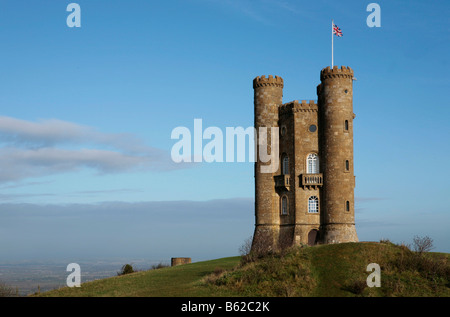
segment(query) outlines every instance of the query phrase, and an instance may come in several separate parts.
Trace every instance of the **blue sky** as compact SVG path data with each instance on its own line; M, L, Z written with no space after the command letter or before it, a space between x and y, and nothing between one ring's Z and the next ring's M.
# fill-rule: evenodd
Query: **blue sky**
M445 1L377 1L381 8L381 27L369 28L366 23L368 1L284 1L266 0L74 1L81 6L81 28L69 28L66 24L68 1L40 1L0 0L0 260L81 256L109 256L116 255L165 258L185 252L197 259L235 255L243 241L253 233L253 163L226 163L174 164L170 159L170 150L176 141L169 138L173 129L181 125L193 129L194 118L202 118L204 127L248 127L253 125L253 78L262 75L278 75L284 78L284 101L315 99L320 70L331 63L331 18L342 29L344 36L334 40L334 64L350 66L355 70L354 95L354 127L356 219L359 239L378 241L383 238L410 243L414 235L428 235L435 240L436 251L450 252L449 173L449 94L448 62L450 5ZM187 221L171 224L174 207ZM143 205L148 206L145 216L137 217ZM106 206L120 216L107 215ZM112 240L118 245L112 252ZM125 220L126 226L116 227ZM66 248L72 243L79 247Z

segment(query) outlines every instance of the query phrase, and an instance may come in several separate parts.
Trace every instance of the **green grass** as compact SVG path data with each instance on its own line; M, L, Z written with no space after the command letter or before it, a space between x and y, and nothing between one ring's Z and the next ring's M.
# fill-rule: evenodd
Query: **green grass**
M325 297L370 296L376 297L381 296L450 296L450 279L449 254L428 253L420 255L411 251L407 248L389 243L346 243L302 248L294 248L285 254L276 254L264 257L254 262L247 263L234 271L219 277L214 283L218 289L223 288L245 295L254 296L308 296ZM366 281L371 272L366 271L369 263L376 263L380 265L381 271L381 287L368 287Z
M140 272L84 283L78 288L64 288L36 295L41 296L155 296L163 297L236 296L337 296L341 297L356 296L450 296L450 268L448 262L449 254L427 253L419 255L405 247L388 243L350 243L309 247L296 247L283 252L264 256L254 261L245 262L239 257L232 257ZM365 282L370 273L365 270L370 263L378 263L381 268L381 287L369 288Z
M234 268L239 262L241 257L226 258L183 265L133 273L99 280L83 283L78 287L70 288L66 287L59 289L39 294L36 296L65 297L70 296L93 297L141 297L145 296L158 297L209 296L208 287L200 282L202 278L220 268L224 270Z

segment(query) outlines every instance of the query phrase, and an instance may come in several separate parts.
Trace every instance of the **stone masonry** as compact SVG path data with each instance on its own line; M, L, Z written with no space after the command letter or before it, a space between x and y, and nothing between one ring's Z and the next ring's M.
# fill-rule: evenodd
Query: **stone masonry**
M257 77L253 80L254 96L254 122L257 133L261 127L268 127L268 153L272 153L270 147L271 142L270 127L279 127L279 167L275 173L261 173L261 166L268 163L261 162L258 154L255 166L255 227L252 249L274 250L295 244L306 244L310 245L349 242L358 242L355 226L354 207L354 194L355 180L353 168L353 120L355 116L353 112L353 70L349 67L335 67L322 69L320 76L321 83L317 87L318 101L294 101L282 104L284 80L277 76Z

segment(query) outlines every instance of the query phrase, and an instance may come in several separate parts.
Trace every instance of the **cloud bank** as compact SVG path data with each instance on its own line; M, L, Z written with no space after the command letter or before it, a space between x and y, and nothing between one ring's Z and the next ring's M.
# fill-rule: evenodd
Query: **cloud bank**
M143 258L155 260L168 260L176 256L188 256L196 260L238 255L240 246L254 231L254 200L250 198L232 198L206 201L155 201L134 203L116 202L106 202L94 204L43 205L35 204L0 204L1 221L0 222L0 263L13 260L26 259L44 259L48 260L65 258L73 262L82 259L117 257Z
M101 173L114 173L153 169L157 171L178 169L180 165L173 163L168 152L148 146L132 134L104 133L91 127L54 119L32 122L4 116L0 116L0 183L16 181L31 177L36 177L75 171L85 168L89 168Z

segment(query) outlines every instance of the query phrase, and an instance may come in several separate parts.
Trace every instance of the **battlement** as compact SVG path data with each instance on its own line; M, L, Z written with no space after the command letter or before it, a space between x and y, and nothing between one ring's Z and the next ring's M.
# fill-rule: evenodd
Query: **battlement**
M253 79L254 97L254 128L267 127L279 127L278 133L270 135L272 142L266 148L279 159L275 166L270 163L274 169L268 170L262 169L269 166L266 161L256 157L254 169L255 203L255 228L251 250L274 251L281 250L292 245L310 245L352 242L358 241L355 225L355 212L354 191L355 185L353 143L353 91L354 71L349 67L345 66L323 67L320 72L320 81L317 87L317 97L310 95L314 100L283 100L283 78L276 76L261 76ZM265 144L259 143L260 150ZM265 137L265 133L258 135Z
M259 77L256 77L253 81L253 88L270 86L283 88L284 84L283 80L281 77L277 76L273 77L271 74L267 79L265 75L264 75Z
M345 66L341 66L341 68L338 68L338 66L333 66L335 67L331 68L329 66L323 69L322 70L320 76L321 81L328 78L348 78L352 79L354 77L354 73L352 69L349 67Z
M314 100L295 100L288 103L282 104L279 108L280 115L281 114L300 112L318 111L318 106L316 101Z

